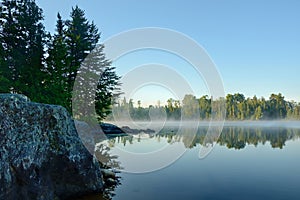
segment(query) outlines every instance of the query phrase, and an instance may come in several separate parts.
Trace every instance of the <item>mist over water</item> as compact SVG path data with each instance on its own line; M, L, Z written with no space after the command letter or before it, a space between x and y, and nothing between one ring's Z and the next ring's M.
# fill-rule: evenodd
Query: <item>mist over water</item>
M117 148L121 148L125 151L139 154L147 159L147 153L163 149L167 146L183 147L187 150L182 156L168 166L151 173L143 173L138 175L125 172L121 173L122 179L122 185L116 188L113 200L130 199L160 199L164 200L183 199L195 200L202 199L230 200L251 199L263 200L268 199L298 199L300 195L299 189L300 171L299 153L300 141L300 121L226 121L220 136L216 141L215 149L204 159L198 160L199 148L205 144L205 138L209 125L213 126L217 122L201 121L165 121L163 129L148 137L130 136L119 137L109 140L110 147L113 154ZM191 133L188 128L196 123L200 124L195 134ZM140 127L145 127L150 122L140 121L135 123ZM151 127L160 127L161 122L152 122ZM135 162L131 160L131 165L140 166L146 163ZM127 168L126 164L120 159L120 166ZM161 161L153 158L149 162L156 163ZM179 131L180 125L185 127L185 132ZM173 155L169 152L168 158ZM125 120L122 124L127 125Z
M150 128L157 129L157 128L162 126L167 127L190 126L193 124L197 124L200 126L212 126L220 123L220 121L200 121L196 120L192 121L182 121L178 120L158 121L159 120L153 121L131 121L127 120L129 121L106 121L109 123L114 123L120 127L124 126L128 126L130 124L134 126L129 128ZM234 121L226 120L224 123L224 127L229 126L253 127L277 127L296 128L300 128L300 121L294 120L269 120L251 121L253 120L245 121Z

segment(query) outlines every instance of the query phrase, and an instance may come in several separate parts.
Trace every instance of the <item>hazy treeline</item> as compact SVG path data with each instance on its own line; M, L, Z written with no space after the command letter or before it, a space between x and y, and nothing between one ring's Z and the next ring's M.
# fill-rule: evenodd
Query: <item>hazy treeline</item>
M133 100L131 99L127 102L125 98L118 102L113 108L113 115L110 115L108 119L120 119L120 120L128 118L128 114L133 120L149 120L152 115L157 119L165 117L171 120L180 120L184 114L185 119L191 119L210 120L212 113L212 105L216 107L222 104L219 102L226 101L226 119L231 120L255 120L278 119L300 119L300 104L293 101L286 101L282 95L283 94L271 94L267 101L264 97L258 98L255 96L251 98L245 98L244 94L237 93L235 94L228 94L225 99L212 99L206 95L198 98L192 95L186 95L182 101L171 99L167 101L165 106L158 105L146 107L147 108L141 106L141 101L137 101L137 106L134 106ZM218 116L218 109L213 109L215 115Z
M0 93L17 93L27 95L32 101L62 105L72 112L72 102L73 88L76 76L84 70L78 71L87 56L92 54L85 63L85 75L86 79L101 74L96 90L91 92L89 90L94 83L84 84L80 95L86 99L81 102L85 103L84 108L88 110L91 99L96 102L96 111L100 119L105 118L109 112L113 96L113 91L117 89L119 77L115 74L115 68L111 66L111 62L107 60L103 52L104 45L99 44L100 37L100 33L95 24L87 19L83 10L76 6L72 8L69 19L62 19L59 13L57 14L56 29L55 33L51 34L45 30L43 22L43 13L42 9L38 7L34 0L0 0ZM87 80L79 80L83 82Z

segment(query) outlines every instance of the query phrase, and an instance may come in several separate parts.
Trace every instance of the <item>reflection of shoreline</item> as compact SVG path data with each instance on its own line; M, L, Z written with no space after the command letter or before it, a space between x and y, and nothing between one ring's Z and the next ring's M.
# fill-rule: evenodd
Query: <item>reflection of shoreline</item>
M259 127L277 127L296 128L300 128L300 120L262 120L258 121L248 120L238 120L234 121L226 120L224 122L224 127L229 126L243 126L250 127L254 126ZM161 126L163 123L164 127L169 126L173 126L188 125L194 123L198 123L199 126L206 126L213 125L211 126L217 125L219 126L222 121L207 121L203 120L199 121L174 121L168 120L164 122L160 121L134 121L134 124L136 124L136 127L147 127L150 123L152 127L153 125L153 129L157 126ZM105 121L108 123L116 124L120 127L124 126L128 126L129 123L133 125L132 121ZM131 126L130 126L130 128L136 128Z
M281 127L282 124L277 124L277 127L275 126L270 127L269 125L261 126L257 126L253 127L249 125L247 126L229 126L233 124L227 123L223 128L222 133L218 139L216 138L211 141L217 141L217 143L222 146L225 146L230 149L242 149L249 145L254 145L255 147L259 144L264 145L269 142L272 148L278 148L282 149L285 145L286 141L292 140L300 138L300 128L289 128ZM198 144L203 145L208 145L204 143L204 139L208 129L208 126L202 127L200 126L197 133L194 138L190 136L192 135L188 132L184 133L182 132L178 132L179 126L167 126L157 134L154 137L158 139L161 138L166 138L169 144L175 141L184 143L186 148L192 148L197 146ZM120 142L125 145L128 143L133 144L133 137L121 137L110 141L112 144Z
M117 156L111 154L115 148L126 146L125 151L140 153L153 152L151 151L156 150L164 145L171 145L181 143L187 148L194 148L208 144L209 143L204 144L204 140L209 126L200 126L196 135L192 134L188 128L182 130L187 132L178 132L179 128L178 126L167 126L156 134L129 134L126 136L119 136L106 140L102 141L95 146L97 146L96 157L114 169L122 169L120 161ZM244 126L232 126L233 123L227 123L224 127L221 136L212 140L216 142L219 146L223 146L229 149L233 149L235 150L242 149L249 145L256 147L262 145L270 146L273 148L282 149L287 141L292 140L300 139L300 128L290 128L278 127L266 125L262 126L250 126L249 124ZM109 194L109 195L113 195L113 191L116 186L113 186ZM158 146L159 142L162 146ZM276 125L281 126L281 123ZM112 150L112 152L108 151Z
M101 167L101 171L104 185L104 190L102 194L105 200L111 200L114 195L114 191L116 187L121 184L120 181L120 177L116 175L121 171L118 171L122 169L121 164L118 160L118 156L114 155L111 155L110 151L110 147L106 145L101 143L97 143L95 146L94 156L97 158ZM93 197L92 195L91 198Z
M222 146L226 146L227 148L242 149L248 145L252 145L256 146L259 144L264 144L269 141L272 147L273 148L282 148L285 146L285 142L289 140L296 139L300 138L300 129L296 128L271 127L258 127L236 126L224 126L222 133L218 139L217 143ZM198 144L205 145L203 142L208 128L200 128L192 142L185 142L187 138L184 137L189 134L183 134L182 141L186 144L191 144L190 146L186 145L187 148L192 148ZM160 135L164 136L165 134L168 135L168 132L161 132Z

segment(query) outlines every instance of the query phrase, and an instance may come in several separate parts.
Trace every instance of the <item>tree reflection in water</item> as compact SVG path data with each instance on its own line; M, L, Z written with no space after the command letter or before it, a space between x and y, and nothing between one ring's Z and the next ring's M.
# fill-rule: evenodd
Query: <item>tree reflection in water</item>
M210 138L206 144L203 144L208 128L209 127L199 127L198 131L196 135L190 134L187 129L186 132L177 133L176 128L166 128L162 130L154 136L159 142L161 138L166 138L168 143L171 144L175 142L183 142L186 148L192 148L197 146L198 144L203 145L207 145L216 141L219 145L224 146L230 149L243 149L248 145L252 145L256 146L259 144L265 145L265 143L269 142L272 148L278 148L282 149L285 145L286 141L295 139L300 138L300 129L294 128L281 128L277 127L272 128L254 127L232 126L224 127L222 133L218 139L217 135ZM124 146L129 143L132 144L133 142L133 136L127 136L125 137L118 137L108 141L112 147L117 143L122 143Z
M200 126L196 135L192 133L187 129L183 132L178 132L178 127L169 127L162 130L155 135L149 135L148 139L155 143L159 143L163 140L171 145L178 142L182 142L186 148L194 148L201 145L208 145L212 143L216 143L221 146L225 146L229 149L234 149L238 150L244 148L248 145L258 146L259 145L269 145L273 148L283 149L288 140L295 140L300 138L300 128L268 127L230 126L225 126L220 137L217 135L212 134L211 138L204 140L207 133L208 127L204 126ZM122 169L117 156L111 154L111 150L118 146L134 145L144 141L136 135L130 135L126 136L121 136L113 138L97 143L96 148L95 155L101 163L101 167L116 170ZM105 195L105 199L111 199L114 195L114 190L117 185L115 185L108 189ZM204 141L209 141L205 144ZM144 145L151 144L152 143L148 143ZM139 144L143 146L143 143Z
M113 196L115 196L114 192L116 187L121 184L120 179L117 175L122 168L120 162L117 160L119 156L113 155L110 152L110 147L102 143L97 143L95 147L95 151L94 154L96 158L97 158L102 169L111 171L113 175L114 173L113 177L106 178L104 174L103 173L104 183L104 188L103 197L97 196L94 195L87 198L89 200L93 199L94 196L96 200L97 199L111 200Z

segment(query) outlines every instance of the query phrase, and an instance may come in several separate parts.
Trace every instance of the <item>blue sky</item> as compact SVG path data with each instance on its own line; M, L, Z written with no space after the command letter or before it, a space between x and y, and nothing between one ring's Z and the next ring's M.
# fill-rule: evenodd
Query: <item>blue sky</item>
M102 33L102 41L120 32L135 28L152 27L168 28L182 33L192 38L206 50L216 65L222 77L226 93L243 93L246 97L255 95L259 97L263 96L268 98L271 93L282 93L286 99L300 101L299 87L300 83L299 75L300 71L300 1L290 0L214 0L199 1L195 0L163 0L155 0L147 1L135 0L118 1L114 0L106 1L66 0L60 1L37 0L37 4L44 10L46 30L53 32L55 27L57 12L60 12L65 19L69 17L71 7L76 5L85 10L87 18L94 21ZM176 58L170 60L170 55L163 54L159 56L156 52L138 53L122 58L115 62L117 72L121 74L129 70L130 66L134 66L148 62L157 62L170 65L190 81L195 89L195 95L199 96L208 92L203 81L194 77L192 71L179 69L186 64ZM141 92L136 98L142 98L146 93ZM158 97L151 95L153 99Z

